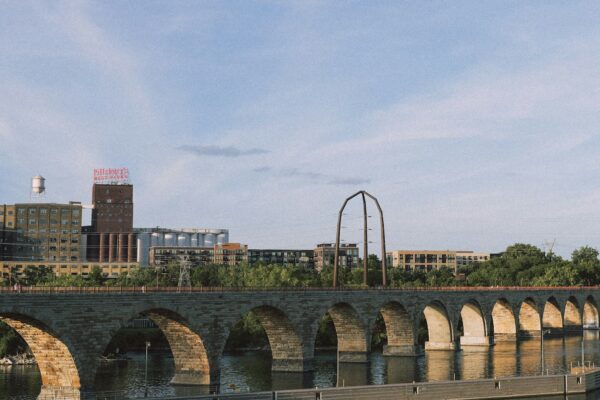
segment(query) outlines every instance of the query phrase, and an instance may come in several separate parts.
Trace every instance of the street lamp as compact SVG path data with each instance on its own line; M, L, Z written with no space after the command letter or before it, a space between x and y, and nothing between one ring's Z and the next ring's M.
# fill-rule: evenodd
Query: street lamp
M542 376L544 373L544 363L545 365L544 356L544 335L550 333L551 331L550 329L546 330L542 329L541 332L541 368Z
M152 344L148 341L146 341L145 344L145 381L144 379L145 385L145 390L144 397L147 397L148 395L148 386L147 382L148 374L148 350L151 345Z

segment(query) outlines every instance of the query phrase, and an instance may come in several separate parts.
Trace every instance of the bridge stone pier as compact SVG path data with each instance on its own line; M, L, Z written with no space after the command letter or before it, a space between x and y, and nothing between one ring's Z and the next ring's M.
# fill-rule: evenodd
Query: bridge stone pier
M15 329L29 345L37 360L42 380L40 399L64 398L79 399L93 391L99 356L104 352L115 333L133 318L145 316L153 320L167 338L174 358L175 370L171 383L189 385L211 385L219 383L220 361L230 330L247 312L253 312L264 328L270 342L273 371L302 372L311 370L315 351L315 340L321 319L327 314L331 317L337 334L340 362L355 363L367 362L373 328L379 313L386 325L387 340L383 355L393 357L414 357L424 352L483 349L497 342L539 337L543 328L560 334L599 328L598 309L595 298L600 297L600 288L459 288L340 290L321 289L255 290L212 290L196 288L190 292L156 292L117 288L112 291L90 288L83 292L60 290L30 292L26 287L23 293L0 292L0 319ZM417 341L420 324L427 325L428 337L424 344Z

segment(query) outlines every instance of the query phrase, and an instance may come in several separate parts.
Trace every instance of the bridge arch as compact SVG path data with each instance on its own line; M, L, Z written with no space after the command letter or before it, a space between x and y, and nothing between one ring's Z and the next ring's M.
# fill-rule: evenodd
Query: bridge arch
M359 314L353 306L345 302L332 304L325 313L331 317L337 338L337 345L340 362L367 362L370 349L370 342L367 331L366 326L361 319Z
M415 338L413 321L411 317L404 307L399 302L391 301L382 306L379 311L384 321L387 337L387 345L384 346L383 355L416 355L418 352L415 346L416 343Z
M581 331L583 327L582 318L579 302L576 297L570 296L565 303L564 312L564 330L571 332L576 332Z
M519 335L523 337L532 337L539 336L541 331L541 319L535 301L530 297L529 297L522 301L519 311Z
M589 295L586 299L583 308L583 329L599 329L599 316L598 307L595 300L593 296Z
M463 334L460 339L461 345L464 346L482 346L489 345L488 328L487 328L483 312L480 303L473 299L471 299L465 303L461 309L460 313L463 329Z
M517 334L517 328L515 316L511 305L506 298L500 298L495 303L492 309L492 319L494 330L494 341L512 341L516 340Z
M552 296L546 300L543 311L542 324L543 328L550 328L554 330L561 330L563 327L563 321L562 316L561 309L557 300L554 296Z
M164 336L173 357L174 367L174 374L170 384L177 385L209 385L214 383L215 374L211 367L212 365L208 356L205 344L199 332L194 329L190 321L178 312L168 309L141 304L139 308L124 316L122 320L114 326L113 330L107 332L104 345L100 351L105 353L110 352L116 345L114 341L120 330L126 327L128 322L140 318L146 318L152 321ZM154 350L151 346L150 351Z
M198 333L192 330L189 322L179 314L169 310L163 309L151 309L142 314L151 319L160 329L168 341L173 357L175 365L175 374L171 382L173 384L198 385L207 385L211 384L211 370L208 355L202 339Z
M428 339L425 345L425 350L454 350L456 347L454 341L454 337L451 320L450 319L446 308L442 302L438 301L433 301L423 308L422 315L427 327L428 335Z
M20 314L0 314L0 319L16 331L26 342L35 357L42 381L42 388L38 399L55 398L75 399L81 397L81 390L80 371L73 356L74 352L53 330L39 320Z
M267 305L261 305L250 310L257 317L267 336L272 355L272 371L301 372L308 369L306 364L312 360L312 354L305 354L303 343L301 338L296 331L287 315L281 310L275 307Z

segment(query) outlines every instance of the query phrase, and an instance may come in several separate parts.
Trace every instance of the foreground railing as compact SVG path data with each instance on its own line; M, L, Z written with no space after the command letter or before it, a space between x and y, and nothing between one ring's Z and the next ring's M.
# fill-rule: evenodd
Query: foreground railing
M137 293L141 294L154 293L188 293L211 292L259 292L274 291L297 292L316 292L331 291L342 292L365 291L399 291L403 292L426 291L443 291L447 292L466 291L474 292L489 291L580 291L600 289L600 286L535 286L531 287L517 286L494 286L490 287L454 286L441 287L437 286L405 287L353 287L349 288L315 287L211 287L204 286L190 287L120 286L76 287L31 286L18 286L14 287L0 287L0 294L25 294L72 293L82 294L123 293Z

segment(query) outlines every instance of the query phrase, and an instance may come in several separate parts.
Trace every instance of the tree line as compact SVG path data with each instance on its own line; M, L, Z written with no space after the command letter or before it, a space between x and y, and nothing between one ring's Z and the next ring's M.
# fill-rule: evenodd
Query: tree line
M573 251L570 261L550 252L545 252L533 245L517 243L508 247L502 254L487 261L458 267L457 271L446 269L427 271L409 271L388 267L388 282L391 287L455 286L570 286L600 284L600 263L598 250L586 245ZM191 270L191 286L221 287L328 287L332 285L333 267L325 267L320 272L303 266L263 264L251 265L244 263L235 266L214 264L193 266ZM69 275L55 276L50 268L40 267L26 267L21 276L13 276L10 283L6 278L4 284L16 283L28 286L149 286L173 287L178 285L180 269L179 263L173 262L164 267L136 268L115 278L104 277L100 268L95 267L87 277ZM363 287L362 261L359 268L339 270L339 282L342 287ZM381 286L381 263L377 256L371 254L368 259L368 286Z

